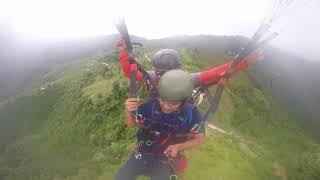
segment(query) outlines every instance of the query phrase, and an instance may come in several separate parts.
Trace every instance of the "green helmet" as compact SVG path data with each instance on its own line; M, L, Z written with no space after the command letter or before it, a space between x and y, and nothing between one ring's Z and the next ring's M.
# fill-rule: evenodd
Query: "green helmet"
M192 96L193 86L191 82L190 77L188 73L182 70L170 70L163 74L159 80L158 86L158 90L160 98L166 101L173 101L171 102L183 101L188 98Z
M153 66L157 69L165 70L169 70L176 69L180 68L180 57L179 53L175 50L171 49L163 49L159 51L153 56L152 61Z

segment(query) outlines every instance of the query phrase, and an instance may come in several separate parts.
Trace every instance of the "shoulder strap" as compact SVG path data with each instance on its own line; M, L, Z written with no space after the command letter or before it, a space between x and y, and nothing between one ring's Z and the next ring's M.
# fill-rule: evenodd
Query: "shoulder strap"
M154 102L153 100L152 106L152 110L151 117L154 119L160 119L160 107L159 103L155 100Z
M183 124L188 123L189 125L192 124L192 116L194 115L192 115L194 107L194 105L190 103L186 103L182 105L180 113L178 117L179 120L184 122L183 123Z

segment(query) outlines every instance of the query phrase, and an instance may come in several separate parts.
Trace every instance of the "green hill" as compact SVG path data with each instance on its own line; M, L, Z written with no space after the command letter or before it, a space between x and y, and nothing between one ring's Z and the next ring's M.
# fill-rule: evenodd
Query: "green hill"
M115 60L116 53L108 51L79 60L65 66L60 66L49 72L42 78L12 98L2 101L0 105L0 178L6 180L45 179L62 180L112 179L113 175L126 160L135 142L135 129L128 129L124 122L123 103L127 97L127 81ZM216 116L210 122L224 129L230 133L224 134L208 128L205 145L187 152L189 160L187 170L182 176L187 180L198 179L226 180L241 179L320 179L320 146L301 126L294 115L290 113L254 82L248 73L242 72L233 78L229 83L223 94L222 101ZM220 41L210 41L205 45L197 48L184 43L170 44L162 44L156 41L150 41L145 48L137 51L140 61L145 67L151 68L144 55L151 56L157 49L168 46L177 48L183 57L183 67L191 72L196 72L202 69L208 69L224 62L227 58L223 54L227 45L218 46ZM141 98L145 97L145 92L141 89ZM211 52L209 48L217 49ZM201 108L205 108L205 101Z

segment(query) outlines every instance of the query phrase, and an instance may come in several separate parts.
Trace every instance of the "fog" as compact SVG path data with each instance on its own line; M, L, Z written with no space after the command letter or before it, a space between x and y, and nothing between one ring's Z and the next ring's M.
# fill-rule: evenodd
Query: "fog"
M168 37L178 35L194 35L198 34L221 35L241 35L249 37L252 35L265 18L271 15L273 11L275 3L286 2L282 0L262 0L258 1L250 0L234 1L230 0L218 1L201 0L177 1L171 1L167 0L155 1L140 0L132 1L127 0L117 1L111 1L87 0L77 1L73 0L67 1L58 0L54 1L46 0L32 0L28 1L8 0L2 0L0 19L2 26L8 26L14 32L19 35L18 39L30 42L59 40L69 38L90 37L118 33L113 25L113 20L120 16L125 16L131 34L151 39ZM320 59L317 50L317 44L319 40L320 22L315 19L319 16L320 2L313 0L295 0L293 4L286 9L283 7L284 15L273 24L273 31L280 33L280 36L272 42L272 45L291 52L310 60L316 60Z

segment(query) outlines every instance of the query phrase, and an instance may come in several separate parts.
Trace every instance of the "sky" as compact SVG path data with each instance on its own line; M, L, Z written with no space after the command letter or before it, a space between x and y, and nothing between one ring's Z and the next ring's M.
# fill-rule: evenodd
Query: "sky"
M250 37L266 17L270 17L272 13L274 3L281 1L292 1L290 0L243 0L239 1L233 0L133 0L58 0L0 0L1 4L0 11L0 21L10 23L16 31L32 39L60 39L70 37L86 37L113 34L117 33L113 23L116 18L124 15L129 29L129 33L150 39L179 35L194 35L201 34L224 35L242 35ZM292 5L287 12L284 5L283 7L285 14L274 23L272 31L279 32L280 36L271 43L273 45L292 52L311 60L320 60L320 56L317 52L317 44L320 39L320 21L315 19L320 16L320 2L317 0L312 1L304 7L299 8L299 2L306 2L309 0L294 0L297 6Z

